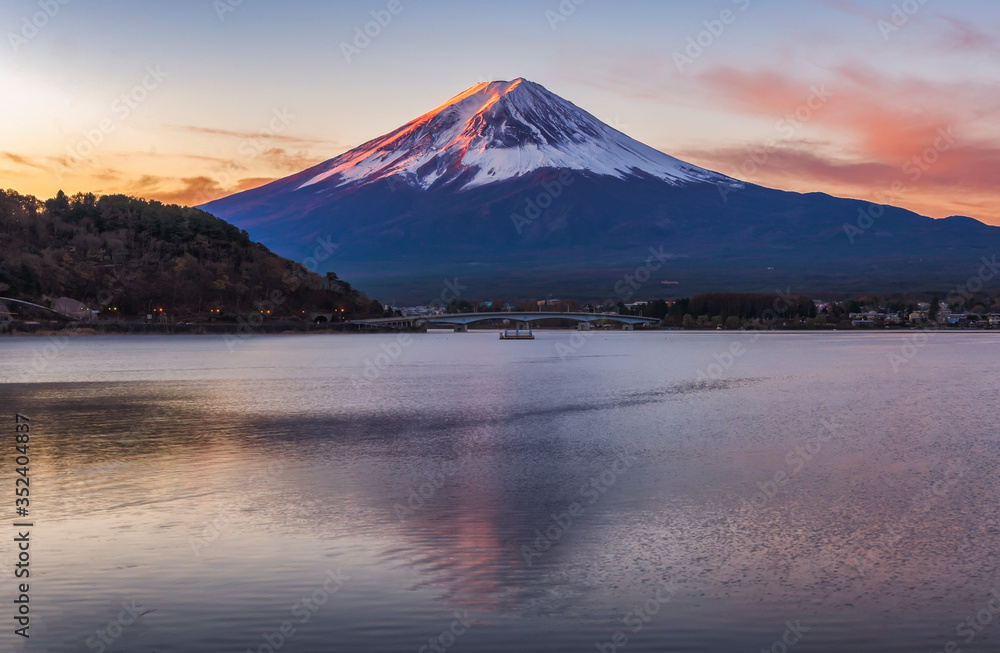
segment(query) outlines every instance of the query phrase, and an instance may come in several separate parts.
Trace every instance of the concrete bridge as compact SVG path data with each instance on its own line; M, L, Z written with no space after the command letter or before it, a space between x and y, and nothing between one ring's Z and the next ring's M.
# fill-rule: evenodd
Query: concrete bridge
M581 330L589 330L593 322L617 322L623 324L625 330L633 330L636 325L656 326L660 324L660 319L606 313L560 312L497 312L495 313L471 313L432 315L416 315L401 317L355 320L351 323L363 326L393 328L414 328L426 326L436 326L453 327L456 331L467 332L470 324L480 322L510 320L512 328L526 330L539 321L558 319L578 322L577 328Z

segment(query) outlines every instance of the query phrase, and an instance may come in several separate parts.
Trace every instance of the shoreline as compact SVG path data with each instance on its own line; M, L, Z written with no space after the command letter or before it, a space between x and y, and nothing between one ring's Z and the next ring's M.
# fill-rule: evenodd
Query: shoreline
M329 334L358 333L358 326L349 324L339 325L335 328L329 326L301 325L297 327L285 324L268 324L252 327L245 324L184 325L108 324L90 326L82 324L69 324L60 328L56 325L37 324L24 326L0 325L0 337L26 337L47 336L51 337L126 336L159 335L193 335L245 337L251 335Z
M241 338L257 336L310 335L367 335L409 333L451 333L450 329L432 329L362 328L358 325L344 324L340 328L320 327L289 328L285 325L266 325L247 330L245 325L129 325L133 328L113 328L82 326L70 326L60 329L54 329L50 326L40 325L33 329L3 329L0 333L0 338L75 337L98 337L117 336L126 337L149 336L227 336ZM859 333L866 334L952 333L961 334L1000 332L998 328L982 328L900 327L876 329L870 328L810 328L804 327L760 330L750 329L690 329L663 327L636 330L627 333L674 333L731 335L792 333L799 334ZM595 335L601 333L626 333L620 329L581 331L571 328L543 327L532 329L538 332L562 332ZM468 334L477 332L494 334L503 327L493 327L481 329L469 329Z

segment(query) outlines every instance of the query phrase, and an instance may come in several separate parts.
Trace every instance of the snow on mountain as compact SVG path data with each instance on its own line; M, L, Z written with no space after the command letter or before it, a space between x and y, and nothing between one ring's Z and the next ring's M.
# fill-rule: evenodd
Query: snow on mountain
M614 129L578 107L530 81L522 79L477 84L432 111L387 134L318 166L322 171L301 184L300 189L329 180L334 187L366 183L394 176L409 185L425 189L461 178L461 191L516 177L544 168L567 169L620 178L645 174L675 185L693 182L705 182L741 186L740 182L686 163L647 146Z

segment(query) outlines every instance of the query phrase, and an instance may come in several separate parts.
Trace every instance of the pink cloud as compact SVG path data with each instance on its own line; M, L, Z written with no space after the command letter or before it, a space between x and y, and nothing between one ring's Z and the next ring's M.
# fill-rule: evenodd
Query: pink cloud
M942 14L938 14L939 18L947 22L951 29L948 33L943 34L941 45L947 50L969 51L974 53L987 52L1000 50L1000 38L995 34L988 33L979 29L973 24L961 18Z
M751 144L751 149L772 145L765 165L744 167L749 151L724 147L686 152L687 157L733 175L739 169L752 171L750 182L797 190L824 190L866 199L898 182L906 184L907 192L897 199L902 206L941 217L974 208L973 217L1000 224L1000 191L995 184L1000 175L1000 142L981 135L980 120L996 114L998 96L977 82L937 83L920 79L890 77L859 66L840 66L826 85L816 86L774 70L746 72L729 67L716 67L697 77L710 102L721 104L738 114L777 120L805 102L812 88L824 87L831 95L825 104L810 115L793 139L775 137L778 145L763 142ZM819 148L805 136L826 135L827 148Z

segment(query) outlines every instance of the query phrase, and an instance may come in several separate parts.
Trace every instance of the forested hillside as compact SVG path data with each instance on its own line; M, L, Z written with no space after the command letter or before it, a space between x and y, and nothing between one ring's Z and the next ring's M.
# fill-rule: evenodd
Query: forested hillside
M160 308L172 315L234 315L247 312L268 299L274 306L272 316L301 316L304 311L344 310L347 315L380 315L382 307L330 274L328 280L250 240L246 232L200 210L118 195L79 194L69 197L60 191L56 197L45 201L10 190L0 192L0 295L44 304L43 296L66 296L86 302L90 308L115 311L122 316L138 316Z

